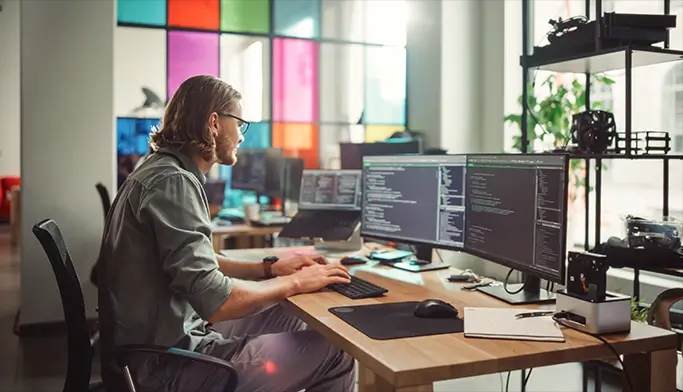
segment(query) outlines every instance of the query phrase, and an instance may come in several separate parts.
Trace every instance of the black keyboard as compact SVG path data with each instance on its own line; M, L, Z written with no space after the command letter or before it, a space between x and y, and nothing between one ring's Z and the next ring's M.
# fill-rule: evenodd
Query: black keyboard
M326 286L326 287L351 299L359 299L379 297L389 291L384 288L357 277L351 275L351 281L347 284L341 284L339 283Z

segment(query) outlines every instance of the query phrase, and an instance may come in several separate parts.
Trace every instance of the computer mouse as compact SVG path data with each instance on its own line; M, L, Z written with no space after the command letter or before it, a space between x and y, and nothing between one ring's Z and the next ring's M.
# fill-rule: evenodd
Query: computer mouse
M348 256L347 256L340 259L340 263L345 266L355 265L366 264L367 260L364 259L360 257Z
M454 306L444 301L437 299L427 299L416 305L414 312L414 316L421 318L457 318L459 312Z

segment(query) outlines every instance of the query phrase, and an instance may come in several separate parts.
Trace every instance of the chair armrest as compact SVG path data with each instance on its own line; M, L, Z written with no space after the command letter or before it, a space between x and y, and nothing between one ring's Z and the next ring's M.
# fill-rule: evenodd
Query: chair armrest
M120 346L115 349L114 353L116 360L120 367L129 365L137 390L155 390L157 386L149 384L161 380L168 384L172 384L182 392L191 390L232 392L236 389L238 382L238 375L236 370L225 360L189 350L148 345L136 344ZM153 376L144 381L135 376ZM146 372L139 372L135 370L144 366ZM138 388L138 384L148 384L147 387ZM145 366L139 361L146 361ZM149 371L153 374L142 374ZM137 357L138 361L130 361Z

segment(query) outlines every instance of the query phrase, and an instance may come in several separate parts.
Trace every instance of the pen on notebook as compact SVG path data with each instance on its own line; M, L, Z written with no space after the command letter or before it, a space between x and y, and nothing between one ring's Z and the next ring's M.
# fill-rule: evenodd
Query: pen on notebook
M538 311L534 312L529 312L516 314L516 318L520 319L522 318L539 317L551 315L555 314L555 311Z

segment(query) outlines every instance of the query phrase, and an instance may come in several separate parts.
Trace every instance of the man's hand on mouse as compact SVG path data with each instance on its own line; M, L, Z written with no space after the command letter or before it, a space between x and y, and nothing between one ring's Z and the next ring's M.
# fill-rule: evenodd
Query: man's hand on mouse
M315 265L325 265L329 263L323 256L313 255L299 255L289 258L283 258L272 264L271 270L274 276L288 276L302 269L303 268Z

